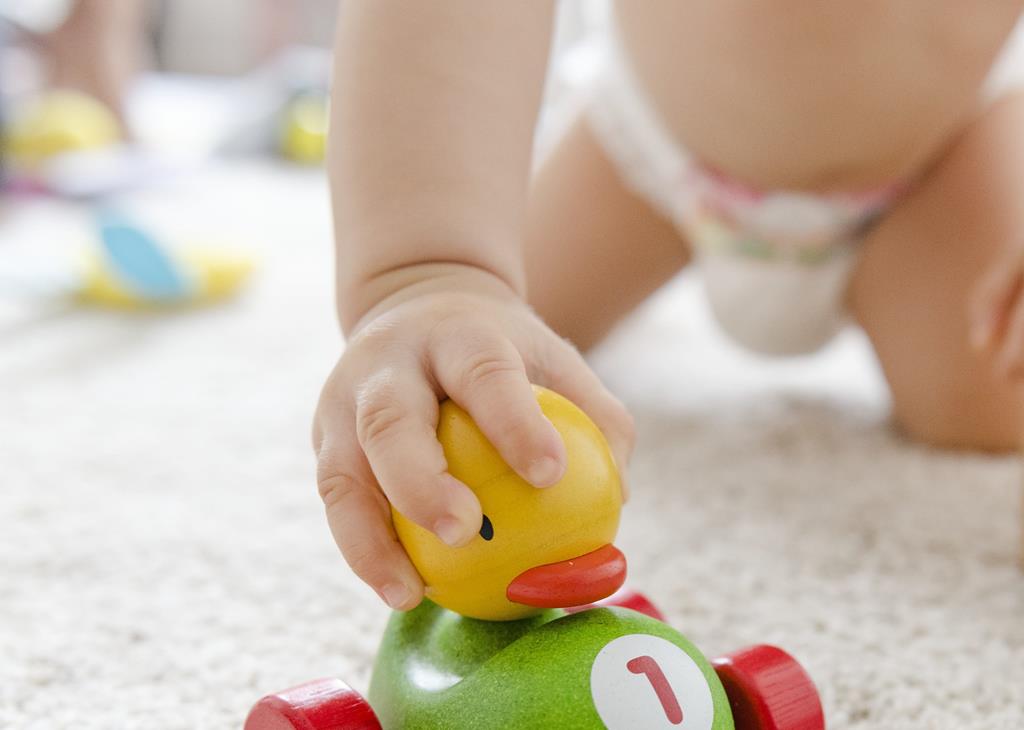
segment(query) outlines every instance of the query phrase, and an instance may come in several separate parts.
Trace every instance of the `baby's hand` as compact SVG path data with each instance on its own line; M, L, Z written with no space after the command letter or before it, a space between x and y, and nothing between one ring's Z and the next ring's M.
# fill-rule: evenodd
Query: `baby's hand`
M423 583L396 537L391 520L389 501L403 514L453 546L465 545L480 531L482 515L478 500L470 489L447 473L446 459L436 437L439 401L449 396L467 410L507 462L527 481L541 488L558 482L566 466L566 452L559 434L541 412L530 384L534 381L560 392L585 410L605 434L621 468L632 449L632 421L622 405L602 385L575 349L548 329L502 281L474 270L466 287L452 277L412 285L390 297L364 317L324 387L314 421L313 438L318 460L318 483L333 536L350 567L394 609L413 609L423 597Z
M970 303L970 335L972 347L977 351L993 350L996 373L1006 378L1015 379L1024 377L1024 246L1011 246L981 279L975 290Z

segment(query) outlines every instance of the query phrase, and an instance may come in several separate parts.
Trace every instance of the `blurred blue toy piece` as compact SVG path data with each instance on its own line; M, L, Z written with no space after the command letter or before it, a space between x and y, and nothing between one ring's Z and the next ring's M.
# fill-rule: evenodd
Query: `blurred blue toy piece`
M96 234L78 256L56 256L40 252L0 257L0 295L5 296L52 299L70 298L87 305L123 309L169 308L207 304L234 295L248 279L255 267L253 252L205 242L188 245L166 246L128 218L110 209L102 209L95 217Z
M102 306L124 308L143 308L199 304L224 298L235 293L248 278L254 267L254 255L245 251L235 251L219 246L167 247L127 218L110 209L101 209L97 216L99 246L87 253L81 284L76 294L79 301Z
M195 293L195 283L160 246L154 238L113 211L105 210L98 214L101 244L111 271L127 289L131 290L142 299L163 302L188 299Z

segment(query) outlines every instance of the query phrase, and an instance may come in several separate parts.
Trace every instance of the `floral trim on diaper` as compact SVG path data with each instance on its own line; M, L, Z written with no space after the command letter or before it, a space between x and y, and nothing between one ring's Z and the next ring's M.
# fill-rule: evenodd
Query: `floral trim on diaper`
M679 223L689 236L692 244L698 250L728 253L768 261L789 261L810 266L820 265L848 252L887 208L899 190L891 187L868 193L823 195L782 191L760 192L694 164L684 177L681 190L688 203L682 210Z

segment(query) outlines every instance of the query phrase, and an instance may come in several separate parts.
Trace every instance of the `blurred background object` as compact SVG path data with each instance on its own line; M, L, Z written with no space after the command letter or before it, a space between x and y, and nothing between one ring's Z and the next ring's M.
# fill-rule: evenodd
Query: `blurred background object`
M0 105L4 112L4 163L8 177L46 190L89 192L87 185L63 185L40 170L58 154L125 144L153 156L201 159L215 154L280 152L302 162L321 162L327 106L310 100L326 97L335 3L324 0L298 0L208 3L195 1L93 0L23 2L0 0ZM106 165L119 168L134 184L143 178L122 158ZM111 172L104 170L106 180L97 192L109 191ZM75 173L89 173L92 168L78 167Z
M62 154L106 147L117 143L121 135L120 124L111 109L93 96L67 88L43 93L25 103L6 123L4 133L5 148L13 164L30 169Z
M266 171L298 162L319 178L326 145L328 78L336 3L328 0L234 0L212 3L189 0L0 0L0 278L0 299L19 299L25 291L71 294L71 300L131 307L215 301L235 292L246 279L266 241L241 237L237 220L244 212L214 198L206 219L191 211L181 219L167 212L173 203L214 175L237 175L241 167L256 165ZM131 223L119 228L95 225L99 211L121 210ZM155 283L162 271L164 284L175 278L190 285L161 293Z
M215 4L199 0L0 0L0 241L0 298L24 290L30 272L45 271L76 291L98 271L125 275L95 227L97 210L122 210L146 240L154 244L168 262L196 261L196 247L182 241L219 240L224 246L209 255L221 262L225 255L246 272L270 243L259 236L242 241L240 221L247 212L230 208L228 195L204 201L212 213L205 218L190 208L184 216L170 212L174 202L217 176L228 176L244 193L243 170L256 168L273 177L296 165L322 181L328 122L330 61L336 3L332 0L224 0ZM574 112L574 90L584 83L593 65L585 39L587 30L602 22L604 2L563 2L539 136L538 158ZM79 266L83 260L101 263L85 275ZM146 300L145 289L135 288L135 296Z

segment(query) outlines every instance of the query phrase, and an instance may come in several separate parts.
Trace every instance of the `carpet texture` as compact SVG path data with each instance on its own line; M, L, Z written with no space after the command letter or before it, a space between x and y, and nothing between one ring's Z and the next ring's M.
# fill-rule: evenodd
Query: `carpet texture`
M331 544L314 487L307 428L319 386L342 347L332 316L330 235L325 188L316 174L236 165L124 201L128 208L169 235L219 234L261 250L264 267L242 299L218 309L160 315L124 315L6 302L0 322L0 526L0 728L235 728L261 693L333 673L365 689L386 610L348 571ZM762 640L784 646L803 661L820 686L831 729L953 728L1024 729L1024 577L1015 564L1021 482L1017 459L943 454L905 442L887 424L884 390L862 338L850 332L817 358L780 362L760 361L734 350L711 326L693 281L670 285L592 357L596 368L638 418L639 439L619 543L630 561L630 585L647 593L679 628L710 655ZM84 212L44 201L7 211L0 254L19 246L58 251L62 242L81 235Z

